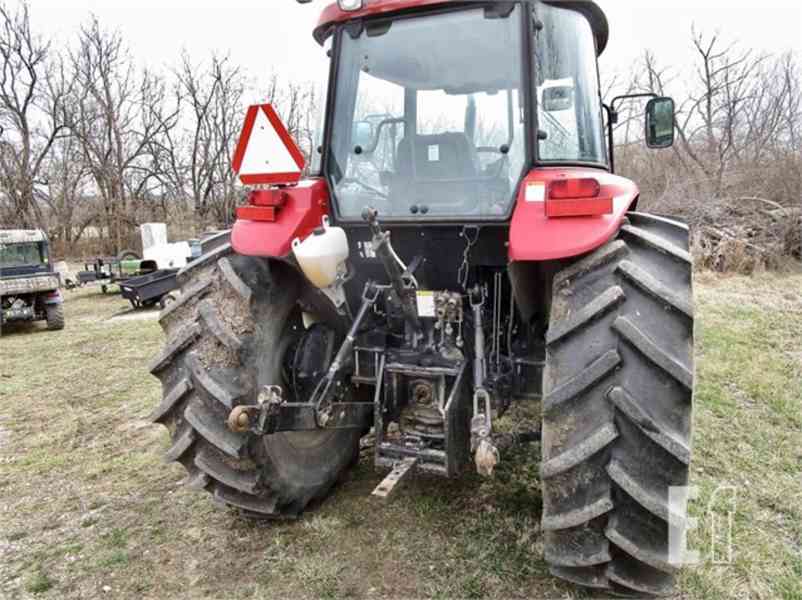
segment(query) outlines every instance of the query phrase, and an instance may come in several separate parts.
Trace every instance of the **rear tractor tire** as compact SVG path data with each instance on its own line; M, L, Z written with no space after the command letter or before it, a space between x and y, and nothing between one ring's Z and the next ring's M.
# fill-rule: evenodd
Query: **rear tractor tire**
M52 331L63 330L65 326L65 319L64 315L63 304L54 304L52 305L48 305L45 310L46 315L47 329Z
M632 212L616 239L557 274L554 280L551 319L547 337L547 357L544 381L542 482L544 505L545 556L552 574L579 585L626 595L664 595L672 593L677 564L669 557L669 536L682 533L685 518L669 504L669 487L687 485L691 451L693 368L693 324L692 261L689 252L687 227L673 221Z
M296 272L282 263L237 255L227 243L192 262L177 275L182 293L160 313L160 323L168 338L165 349L152 363L151 372L162 381L163 399L150 416L153 421L164 425L170 431L171 443L164 460L180 462L188 472L188 486L210 492L218 502L237 509L245 516L259 518L295 518L310 501L324 497L344 470L358 458L360 430L338 430L307 432L284 432L262 437L231 432L225 422L233 407L243 404L255 404L259 389L264 385L281 384L289 401L303 401L287 393L287 358L303 329L298 301L302 283Z

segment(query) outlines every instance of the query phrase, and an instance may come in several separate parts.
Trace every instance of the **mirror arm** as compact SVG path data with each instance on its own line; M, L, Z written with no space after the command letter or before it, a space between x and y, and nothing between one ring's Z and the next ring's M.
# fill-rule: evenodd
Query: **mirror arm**
M618 121L619 114L616 108L616 103L627 99L646 98L655 98L660 97L655 93L640 93L636 94L631 94L621 95L614 97L609 106L605 104L601 104L607 113L608 133L608 149L610 169L611 173L615 173L614 150L614 126Z
M617 113L613 112L612 108L606 104L602 103L602 107L606 110L607 118L608 153L608 159L611 173L615 174L614 151L613 127L617 120Z
M616 103L620 101L628 99L645 98L657 98L660 96L655 93L640 93L636 94L630 94L622 95L614 97L610 105L610 110L617 116Z

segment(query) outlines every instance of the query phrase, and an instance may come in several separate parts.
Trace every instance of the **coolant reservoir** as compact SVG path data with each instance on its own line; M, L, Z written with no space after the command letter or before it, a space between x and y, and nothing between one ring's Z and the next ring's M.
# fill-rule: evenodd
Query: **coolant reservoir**
M292 250L303 272L312 284L319 288L327 288L334 283L339 273L345 270L345 262L349 255L349 249L346 233L342 228L330 226L328 217L323 217L323 226L317 229L302 242L298 237L292 241Z

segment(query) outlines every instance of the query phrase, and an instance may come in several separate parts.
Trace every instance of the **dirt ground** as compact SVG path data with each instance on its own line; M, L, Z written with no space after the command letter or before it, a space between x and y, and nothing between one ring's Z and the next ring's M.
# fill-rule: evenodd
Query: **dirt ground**
M216 507L207 496L182 488L183 468L160 462L168 440L166 430L144 420L161 395L158 382L148 375L146 365L162 344L162 333L154 316L110 319L127 308L119 296L102 296L97 289L66 292L67 328L61 332L45 332L42 325L6 328L0 341L0 598L234 598L582 598L586 595L549 577L543 559L538 471L539 445L524 447L507 456L492 481L473 476L455 483L417 477L387 505L368 496L383 475L374 472L368 456L340 483L328 501L311 509L298 522L269 524L243 521ZM699 490L689 509L697 521L687 545L699 553L699 564L682 572L679 598L802 598L802 275L723 278L705 274L697 276L698 348L695 430L692 482Z

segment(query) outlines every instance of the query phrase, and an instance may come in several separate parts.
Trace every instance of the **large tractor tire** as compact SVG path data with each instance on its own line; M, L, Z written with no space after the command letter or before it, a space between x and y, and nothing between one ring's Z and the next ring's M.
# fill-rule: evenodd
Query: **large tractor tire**
M287 392L288 365L292 365L292 351L303 330L298 301L302 283L296 272L283 263L236 255L227 243L192 262L178 274L182 294L160 314L160 323L167 336L166 349L152 362L151 371L163 384L163 399L150 418L166 426L172 438L164 460L180 462L188 472L187 485L210 492L218 502L238 509L244 516L262 518L295 518L311 500L324 497L342 472L358 458L360 432L355 430L279 433L263 437L231 432L225 422L234 405L255 404L259 389L265 385L281 384L289 401L300 401Z
M625 595L664 595L672 592L677 565L669 556L669 536L683 532L684 517L669 505L669 487L687 485L691 449L693 368L692 260L689 252L687 227L671 220L631 212L616 239L555 275L544 382L542 482L544 505L542 524L545 538L545 556L552 574L579 585Z
M65 321L63 304L54 304L52 305L48 305L45 310L47 329L52 331L63 330L65 326Z

